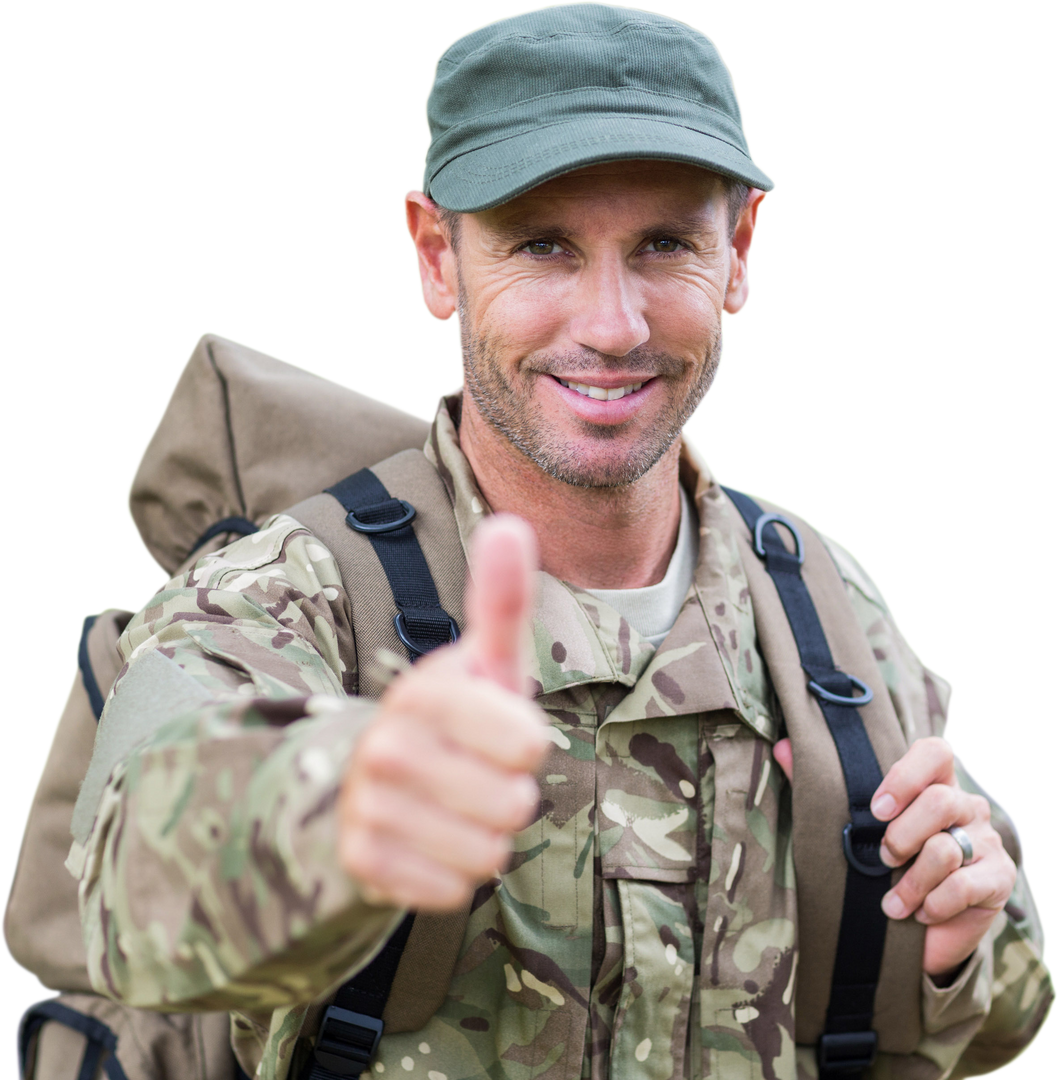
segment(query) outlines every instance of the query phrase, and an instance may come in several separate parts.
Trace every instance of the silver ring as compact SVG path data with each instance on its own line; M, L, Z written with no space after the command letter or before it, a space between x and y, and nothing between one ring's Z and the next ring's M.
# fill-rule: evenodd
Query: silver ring
M962 861L961 866L965 867L973 861L974 854L972 842L964 829L957 825L953 825L944 830L954 839L959 846L962 854Z

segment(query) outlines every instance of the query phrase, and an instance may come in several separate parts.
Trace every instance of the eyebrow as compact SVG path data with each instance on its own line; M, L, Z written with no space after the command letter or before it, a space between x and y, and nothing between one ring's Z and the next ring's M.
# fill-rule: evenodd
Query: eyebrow
M499 240L510 243L541 238L548 238L566 235L569 226L557 223L514 221L504 223L490 223L485 227ZM707 234L714 234L719 231L708 218L688 217L686 218L667 218L654 223L641 230L641 236L647 236L699 236Z

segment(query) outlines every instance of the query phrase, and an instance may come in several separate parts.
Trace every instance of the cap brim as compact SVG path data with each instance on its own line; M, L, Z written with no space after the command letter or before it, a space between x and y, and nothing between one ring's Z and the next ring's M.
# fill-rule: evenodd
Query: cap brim
M695 165L738 180L767 192L774 184L740 148L713 135L667 121L636 116L612 116L590 117L543 127L515 135L462 154L445 164L430 180L428 194L439 205L457 212L476 212L500 205L552 178L588 165L620 160L649 159L677 161Z

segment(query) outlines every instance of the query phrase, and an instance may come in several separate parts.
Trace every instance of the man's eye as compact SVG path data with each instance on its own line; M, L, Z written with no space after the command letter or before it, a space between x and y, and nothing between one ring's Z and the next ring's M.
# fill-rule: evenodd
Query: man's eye
M559 250L558 245L553 241L545 239L540 239L531 241L523 245L523 250L531 254L538 255L548 255L553 254Z
M679 240L669 237L660 237L655 239L646 245L644 250L660 252L661 253L675 253L682 249L683 245Z

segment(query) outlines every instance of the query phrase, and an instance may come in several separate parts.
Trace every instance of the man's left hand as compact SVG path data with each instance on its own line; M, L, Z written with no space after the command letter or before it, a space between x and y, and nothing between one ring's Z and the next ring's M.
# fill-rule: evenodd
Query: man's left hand
M986 798L963 791L957 784L952 748L942 738L920 739L894 764L873 796L871 808L876 818L889 823L882 844L881 859L893 868L915 861L882 901L882 908L891 919L913 916L927 926L923 970L939 982L950 976L973 952L1008 899L1016 880L1016 868L990 823L990 806ZM792 754L788 738L774 745L774 756L792 783ZM964 867L961 845L945 830L952 826L963 828L973 846L973 859Z

